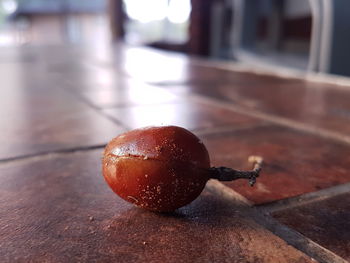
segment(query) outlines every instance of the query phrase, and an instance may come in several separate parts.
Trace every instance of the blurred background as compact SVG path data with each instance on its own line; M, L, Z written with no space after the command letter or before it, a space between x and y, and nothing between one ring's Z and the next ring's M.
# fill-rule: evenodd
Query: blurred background
M132 45L142 45L216 59L238 61L252 65L284 67L309 72L329 73L350 76L350 53L347 49L350 45L350 19L347 13L350 8L350 1L346 0L141 0L87 0L83 1L71 0L0 0L0 46L16 45L85 44L108 43L112 41L122 41Z

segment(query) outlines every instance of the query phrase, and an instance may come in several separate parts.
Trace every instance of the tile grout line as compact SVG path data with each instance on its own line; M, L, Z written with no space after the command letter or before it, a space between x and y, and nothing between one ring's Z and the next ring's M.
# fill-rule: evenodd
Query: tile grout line
M36 153L16 156L0 159L0 165L19 162L35 160L42 158L50 157L53 155L57 156L62 155L79 152L86 152L92 150L101 149L105 147L108 143L103 143L101 144L93 145L76 147L72 148L61 149L49 151L44 151ZM260 125L255 124L249 125L242 127L235 127L232 125L226 126L222 126L217 129L209 130L211 129L199 129L194 132L200 136L211 135L216 134L220 135L221 133L228 132L232 132L239 131L252 128L253 127L260 127L265 125L263 124Z
M207 190L215 194L220 196L226 200L233 201L234 201L241 206L248 207L253 207L254 204L252 202L242 195L228 187L219 181L214 179L212 179L207 182L206 187Z
M337 88L348 91L350 90L350 78L345 76L338 75L326 73L308 72L296 69L285 67L281 67L277 65L272 64L256 65L252 66L247 63L236 61L227 61L215 59L208 59L193 55L189 57L175 52L169 51L163 51L157 50L157 52L172 58L178 59L179 57L186 58L185 65L206 67L241 73L251 73L251 74L268 76L286 79L290 79L290 78L299 80L312 82L317 83L336 85ZM150 49L153 53L156 49L149 47L143 47L143 49Z
M258 220L258 223L277 235L287 242L291 244L298 249L313 257L321 262L346 262L345 260L295 231L283 225L269 217L264 220ZM350 144L350 138L341 134L323 129L320 129L294 121L271 115L248 110L249 114L245 109L231 105L227 105L225 102L214 102L214 105L222 107L221 103L225 106L222 108L227 108L236 112L266 120L274 123L321 136ZM334 84L343 89L348 90L344 85L349 85L349 80L338 78L331 76L323 76L312 74L303 75L296 72L279 70L277 75L270 71L260 69L252 72L258 74L268 75L286 78L287 77L292 77L299 79L316 82L325 81L329 83ZM220 182L208 182L207 189L210 191L230 199L237 201L247 208L253 204L248 199L236 192L228 188ZM193 64L198 64L202 66L206 66L215 67L221 69L240 71L244 72L248 72L248 68L243 65L239 65L239 67L230 67L230 65L220 64L217 62L209 62L203 65L198 58ZM254 211L261 217L266 217L266 215L262 215L260 211ZM209 103L213 104L212 99ZM203 135L207 134L204 130Z
M89 101L85 98L78 92L74 89L67 88L66 86L71 86L71 81L67 79L65 79L63 83L63 84L57 86L58 88L67 93L71 95L80 102L86 105L90 109L94 110L96 113L104 118L108 119L110 121L114 124L119 125L121 129L125 131L128 127L126 127L121 123L117 120L111 117L107 114L102 111L104 110L96 106Z
M330 262L337 263L345 263L349 261L347 261L333 252L322 246L298 232L284 225L269 215L261 213L261 212L254 208L249 211L247 211L247 215L251 217L257 223L264 227L283 240L297 249L301 251L307 255L317 260L322 263L326 263Z
M253 207L251 202L243 196L220 182L215 180L210 180L207 184L206 189L212 193L223 198L223 199L233 203L238 206L243 208L243 213L254 221L280 238L290 245L311 257L322 263L334 262L335 263L346 263L347 261L339 256L296 231L282 224L276 220L269 214L262 211L256 207Z
M202 128L190 130L192 132L197 136L218 135L219 135L230 132L234 132L243 131L249 129L263 127L269 126L269 124L265 122L264 123L260 123L258 124L254 123L250 123L243 125L236 124L226 125L216 127L212 128Z
M104 111L100 108L91 103L80 94L77 92L75 92L75 91L65 87L62 87L63 90L68 93L73 95L76 99L85 104L90 108L94 110L96 113L112 122L113 123L118 125L123 129L125 130L128 127L126 127L121 123L107 114L103 112ZM68 81L65 82L67 83L65 84L70 85Z
M350 137L337 132L334 132L326 129L308 125L303 123L286 118L245 108L212 98L194 93L184 94L183 97L187 97L196 101L209 104L218 107L236 112L244 115L261 119L280 125L326 138L342 142L343 143L350 144ZM215 67L222 69L246 72L251 72L242 65L232 65L218 66L216 62L209 62L202 64L200 58L196 59L194 64L209 67ZM93 105L78 94L72 92L80 99L96 110L101 114L115 123L122 125L115 119L105 114L97 107ZM331 75L324 77L318 77L318 75L314 74L313 78L321 80L325 78L331 81L340 79L348 85L350 85L350 78L343 78ZM280 75L273 75L273 72L258 70L255 74L278 76ZM133 79L146 83L146 82L131 75L125 74ZM332 84L337 84L341 87L343 85L336 82ZM296 79L306 79L300 76ZM178 97L180 95L170 92ZM284 78L287 77L283 75Z
M193 99L193 100L208 104L228 110L230 110L240 114L260 119L296 130L306 132L310 134L337 141L347 144L350 144L350 137L337 132L330 131L325 129L312 126L296 121L285 118L272 115L273 114L264 113L246 108L239 106L233 105L227 102L221 101L217 99L209 98L205 96L196 94L189 94L188 97Z
M293 208L304 205L314 202L321 201L327 199L347 193L350 193L350 183L343 184L327 188L317 191L304 194L297 196L284 199L272 202L264 205L264 204L256 206L256 208L264 213L270 214L279 211L287 209Z
M253 67L243 63L237 62L231 63L227 63L220 61L211 61L203 60L199 58L193 58L189 63L195 66L214 68L222 70L231 71L238 73L248 73L252 74L285 79L292 79L316 83L335 85L337 89L341 90L350 91L350 78L343 76L324 73L305 72L303 71L293 69L283 68L276 66L266 66L268 67L257 66ZM320 87L311 87L314 88L322 88Z
M128 103L122 104L124 103L117 104L113 104L101 106L97 106L89 102L84 98L84 99L86 102L87 103L96 109L101 111L106 110L110 110L124 108L128 107L129 108L144 107L151 106L149 107L155 106L159 106L173 104L180 104L181 102L180 100L176 100L167 102L158 102L150 104L144 104L132 103ZM171 95L177 95L175 94L171 93L173 94Z
M16 163L28 162L43 159L55 157L74 153L85 152L99 149L103 149L106 145L107 144L97 144L99 145L86 146L71 148L64 149L51 151L45 151L33 154L21 155L19 156L2 159L0 159L0 167L3 167L4 165Z

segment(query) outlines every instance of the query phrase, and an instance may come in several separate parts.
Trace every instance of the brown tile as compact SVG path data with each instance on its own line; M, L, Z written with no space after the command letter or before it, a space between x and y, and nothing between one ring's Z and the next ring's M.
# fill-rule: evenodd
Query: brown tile
M133 78L149 83L160 85L169 85L190 84L211 86L213 87L219 84L226 84L230 83L235 84L261 84L262 82L267 84L282 83L299 83L303 81L296 79L281 78L276 76L257 74L251 72L237 71L233 70L232 64L223 62L221 65L224 67L211 66L206 59L201 59L185 56L178 53L166 52L153 49L148 49L136 47L125 47L119 48L120 58L118 56L117 67ZM152 67L149 67L149 61L152 61ZM225 69L226 66L231 69Z
M284 83L299 83L304 81L296 79L281 78L276 76L257 74L251 72L237 71L233 70L232 64L223 62L220 67L210 65L206 59L190 57L179 53L162 51L155 49L135 47L119 46L116 51L118 54L118 60L113 61L118 68L133 78L149 83L160 85L176 85L183 84L205 85L213 88L219 84L257 84L261 85L263 83L269 84ZM105 60L113 60L110 58L105 58ZM151 61L153 66L148 66ZM221 63L212 63L216 65Z
M84 47L80 46L76 47L71 46L67 47L61 46L55 46L52 50L44 47L39 52L45 58L45 62L48 66L49 73L62 73L66 76L72 77L75 81L84 82L84 77L88 80L96 81L95 74L102 70L112 71L114 76L117 74L130 77L137 80L150 83L154 82L169 81L169 80L177 82L186 78L187 74L188 58L178 53L162 52L158 50L114 44L112 45L101 45L101 47ZM87 73L92 73L92 78L86 74Z
M118 88L130 85L124 83L123 78L127 75L139 81L151 83L164 87L176 86L175 90L180 91L183 84L184 90L223 100L243 107L302 122L306 124L342 133L346 135L350 134L350 107L348 102L350 98L350 91L339 89L334 85L306 81L297 79L242 72L206 66L204 62L194 60L181 55L162 52L156 50L122 46L118 46L113 49L106 48L104 52L83 48L72 48L67 49L55 47L55 51L47 49L40 51L41 56L33 57L39 61L38 65L45 64L49 73L59 75L63 82L68 82L67 87L79 90L89 90L84 96L93 104L99 107L109 107L128 104L161 103L173 101L169 96L159 91L151 90L145 95L132 90L117 91ZM22 56L32 56L37 53L28 51ZM38 70L44 71L42 66L37 66Z
M104 110L104 112L125 126L131 128L136 128L148 126L167 125L177 125L192 130L216 128L217 126L232 125L236 125L238 127L263 123L259 120L213 106L202 103L189 100L184 100L178 103L152 105L129 107L123 107Z
M262 75L246 72L240 72L206 66L201 66L201 63L191 64L191 59L187 68L187 73L186 77L180 78L176 81L172 80L154 81L153 84L157 84L165 89L174 91L177 93L185 93L192 92L215 98L251 109L287 118L332 131L340 132L346 135L350 134L350 105L348 102L350 99L350 90L340 89L335 85L306 81L301 79L285 78L281 78L276 76Z
M169 92L162 89L150 86L145 84L141 84L137 82L138 83L128 83L128 86L114 89L109 89L94 91L90 91L82 92L81 95L91 104L97 107L102 108L109 108L118 106L141 105L147 105L165 103L180 101L179 97Z
M0 124L1 128L0 145L0 159L10 158L25 155L29 155L44 152L103 144L107 142L123 130L121 126L114 123L87 106L73 98L71 94L53 87L46 90L44 89L25 88L23 85L12 89L4 89L1 91L0 104Z
M350 260L350 193L345 194L321 201L308 204L274 213L273 216L281 222L294 229L321 245L347 260Z
M266 75L260 74L260 75L249 72L231 70L216 67L206 66L199 62L200 63L193 64L189 66L188 73L187 84L193 85L197 87L204 86L213 88L224 85L230 86L234 88L242 85L247 87L252 86L263 85L271 85L287 83L299 83L302 81L295 79L281 78L276 76Z
M107 186L100 173L101 151L88 152L46 157L40 160L24 161L0 165L0 256L1 262L70 262L75 261L102 262L106 261L131 262L290 262L313 262L309 258L263 228L240 212L240 208L214 196L205 191L196 201L172 214L160 214L149 212L136 208L117 197Z
M347 136L350 132L350 90L340 89L335 85L307 81L300 79L287 78L229 70L207 66L200 62L180 56L173 56L152 50L132 49L126 51L124 63L119 66L133 77L166 88L174 90L178 93L185 92L195 92L210 97L216 98L258 111L302 122L309 125L326 129L331 131L340 132ZM152 69L146 69L146 65L139 63L142 56L148 61L152 60ZM162 71L162 67L166 62L170 69ZM157 73L167 71L163 74Z
M206 83L202 78L203 84L201 82L188 84L181 87L180 85L161 86L166 90L174 91L179 94L193 92L206 96L222 100L242 107L304 123L311 126L323 128L327 130L338 132L348 135L350 132L350 105L348 102L350 99L350 91L342 90L330 85L313 83L302 81L294 81L286 79L269 83L266 77L261 76L260 81L249 79L238 77L235 79L227 79L225 82L218 74L216 83L214 78L212 82Z
M257 184L252 188L248 185L246 181L235 181L224 184L240 193L256 204L260 204L299 195L304 193L311 192L350 181L350 147L331 141L293 130L277 126L263 126L224 134L203 136L202 140L208 148L213 166L225 166L232 167L236 169L250 169L247 162L248 155L260 155L264 158L265 164L261 176L258 180Z
M77 92L77 93L86 92L89 94L89 92L104 91L122 90L131 87L137 88L146 86L146 84L142 83L121 75L117 72L109 70L102 69L91 73L71 74L70 75L64 74L64 80L63 78L64 86L68 89Z

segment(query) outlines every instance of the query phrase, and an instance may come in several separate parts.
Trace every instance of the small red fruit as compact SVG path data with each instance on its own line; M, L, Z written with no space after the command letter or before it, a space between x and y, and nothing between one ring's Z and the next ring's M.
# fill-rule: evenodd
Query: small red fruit
M155 211L164 212L172 211L193 201L202 191L207 181L211 178L222 180L232 180L240 178L248 178L253 183L259 174L261 161L256 169L250 172L242 172L223 167L217 168L210 168L210 161L208 151L202 142L193 134L184 128L173 126L165 126L163 127L151 127L133 130L120 135L109 142L105 149L103 160L103 176L113 191L122 198L140 207Z

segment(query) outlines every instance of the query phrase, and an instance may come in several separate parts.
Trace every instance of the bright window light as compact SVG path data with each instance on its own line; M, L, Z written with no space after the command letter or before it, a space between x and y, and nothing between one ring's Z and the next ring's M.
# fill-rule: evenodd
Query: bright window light
M126 11L127 15L132 19L136 20L142 23L146 23L157 20L162 20L166 18L167 11L168 5L168 0L123 0L125 1Z
M14 41L12 37L10 35L0 34L0 46L6 46L14 43Z
M171 0L169 4L169 7L167 16L170 22L175 23L185 23L189 18L191 10L191 5L190 0Z
M14 0L2 0L1 3L3 9L7 14L11 14L15 12L18 6L17 2Z

